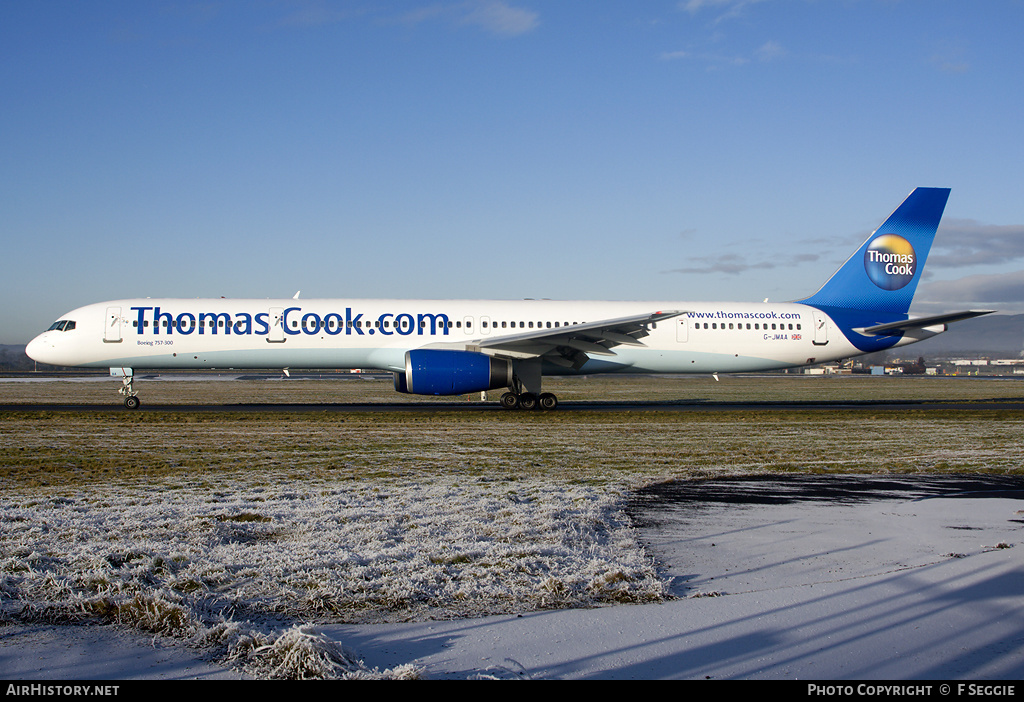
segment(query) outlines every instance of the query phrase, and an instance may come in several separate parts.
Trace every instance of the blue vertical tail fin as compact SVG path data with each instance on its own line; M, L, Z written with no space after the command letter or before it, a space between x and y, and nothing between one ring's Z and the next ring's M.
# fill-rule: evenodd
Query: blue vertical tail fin
M840 308L904 314L908 311L950 192L949 188L916 188L889 217L815 294L798 302L818 307Z

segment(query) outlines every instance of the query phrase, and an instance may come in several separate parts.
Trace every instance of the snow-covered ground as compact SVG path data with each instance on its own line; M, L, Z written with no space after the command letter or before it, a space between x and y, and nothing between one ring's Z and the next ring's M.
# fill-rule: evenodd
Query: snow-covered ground
M888 486L861 497L812 494L765 504L756 497L780 493L778 486L763 482L739 501L697 496L649 497L637 507L638 539L657 560L662 584L673 597L657 603L624 604L572 607L572 593L584 593L620 583L637 602L650 584L643 565L614 542L626 532L591 533L587 523L615 518L585 495L543 496L544 505L562 505L533 524L516 505L541 498L518 487L515 495L485 496L475 510L507 513L490 521L492 530L515 522L525 534L552 524L583 524L564 532L586 544L587 560L571 555L563 537L545 537L547 545L534 554L505 554L491 533L476 541L464 534L452 546L476 542L477 552L449 554L447 566L496 558L545 559L546 581L510 585L563 597L563 608L537 609L538 601L520 601L521 612L440 620L326 625L292 633L293 638L325 648L342 645L363 671L438 678L542 678L1017 679L1024 677L1024 563L1021 541L1024 503L1021 491L963 494L963 487L931 480L926 493ZM74 626L19 622L0 625L0 676L9 679L232 678L244 675L173 639L101 626ZM281 503L265 498L258 511L273 521L209 521L204 544L238 544L243 531L253 541L280 541ZM470 602L457 608L471 615L474 601L501 585L490 581L474 591L471 574L444 597ZM190 563L204 568L188 543L177 544L181 578ZM262 585L240 581L229 584L251 599ZM36 516L5 512L5 520L29 525ZM426 515L416 515L425 533L431 528ZM153 521L156 530L172 530L168 522ZM417 501L402 497L404 510L413 509Z

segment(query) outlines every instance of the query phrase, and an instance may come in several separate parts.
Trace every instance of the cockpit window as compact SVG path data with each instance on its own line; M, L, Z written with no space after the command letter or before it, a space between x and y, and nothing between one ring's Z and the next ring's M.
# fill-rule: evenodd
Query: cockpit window
M62 331L69 331L75 329L76 323L70 320L58 320L49 327L47 331L57 330Z

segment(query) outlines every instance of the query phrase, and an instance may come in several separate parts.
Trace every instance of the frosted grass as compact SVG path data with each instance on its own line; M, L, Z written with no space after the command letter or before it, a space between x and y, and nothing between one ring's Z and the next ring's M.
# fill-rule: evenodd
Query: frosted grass
M265 658L283 635L304 644L319 656L339 660L315 635L300 636L291 628L323 622L367 622L479 616L487 614L658 600L665 596L665 588L619 508L619 494L591 488L558 486L544 480L455 482L441 479L431 484L312 483L251 488L227 483L217 490L147 485L92 486L65 497L40 500L24 494L5 493L0 501L2 513L0 585L6 615L23 620L114 622L213 648L225 660L240 661L259 675L280 676L282 664L289 678L307 676L302 664L266 663ZM338 664L345 675L371 675L345 666ZM410 671L386 671L382 676L409 677Z
M623 509L633 488L661 480L772 472L1020 472L1024 459L1017 412L885 412L529 413L217 413L127 413L115 411L95 414L17 413L0 414L0 614L15 621L110 622L187 642L261 677L419 677L420 671L407 666L385 671L370 670L315 628L320 624L420 620L657 601L669 595Z

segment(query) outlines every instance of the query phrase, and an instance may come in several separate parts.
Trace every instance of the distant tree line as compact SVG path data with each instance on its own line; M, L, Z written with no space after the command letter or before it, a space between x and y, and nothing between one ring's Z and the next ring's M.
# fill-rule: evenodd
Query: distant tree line
M24 346L12 345L0 345L0 372L21 372L38 370L43 371L50 371L57 370L59 367L39 363L38 364L26 355Z

